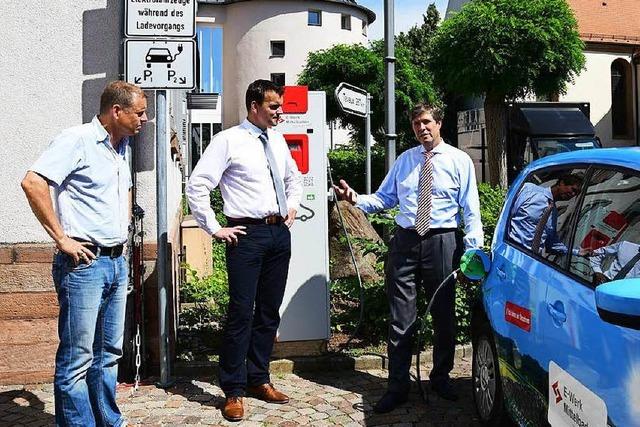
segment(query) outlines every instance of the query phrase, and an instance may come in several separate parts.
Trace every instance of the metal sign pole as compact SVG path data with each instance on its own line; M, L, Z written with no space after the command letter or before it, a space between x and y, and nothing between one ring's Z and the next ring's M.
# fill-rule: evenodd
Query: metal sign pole
M173 383L170 379L168 297L172 283L169 272L167 201L167 166L169 155L167 139L167 89L181 89L186 90L195 88L196 14L197 1L172 1L142 2L138 0L125 0L125 23L124 27L125 41L125 80L143 89L158 89L156 93L156 202L157 228L157 259L156 263L158 294L158 308L160 387L168 387Z
M385 81L386 129L386 169L387 173L391 169L396 157L396 145L395 102L395 60L394 19L394 0L384 0L384 6L385 14L384 18L385 38L385 56L384 61L386 73Z
M366 160L365 178L366 186L366 193L371 195L371 97L368 92L366 95L366 108L365 131L365 138Z
M159 89L156 93L156 196L157 204L156 208L157 214L157 261L156 265L157 273L158 297L159 350L160 360L160 379L159 386L164 388L171 386L170 374L168 333L167 329L168 321L167 297L168 279L168 255L167 194L167 164L168 150L166 138L166 114L167 110L166 91Z

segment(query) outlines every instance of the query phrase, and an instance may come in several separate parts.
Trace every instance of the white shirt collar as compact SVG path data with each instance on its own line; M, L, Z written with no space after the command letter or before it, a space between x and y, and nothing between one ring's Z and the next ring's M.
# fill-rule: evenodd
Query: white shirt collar
M97 142L103 142L109 138L109 134L108 133L102 124L99 120L97 114L92 120L92 122L91 122L94 127L96 139Z
M256 126L247 119L245 119L240 125L240 127L248 131L253 137L258 138L266 131L268 136L268 127L267 129L263 131L263 130Z

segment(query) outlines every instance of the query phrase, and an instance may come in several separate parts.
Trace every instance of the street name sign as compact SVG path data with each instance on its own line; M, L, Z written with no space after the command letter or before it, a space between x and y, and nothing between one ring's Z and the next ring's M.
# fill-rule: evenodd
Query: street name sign
M195 18L196 0L126 0L126 18L125 37L178 37L191 38L195 36Z
M335 97L340 107L344 112L362 117L366 117L368 113L367 108L367 94L366 90L357 87L343 82L335 89Z
M125 42L125 71L126 81L134 84L143 89L193 89L195 85L195 54L196 48L195 41L188 39L178 39L164 40L142 39L138 40L128 39Z

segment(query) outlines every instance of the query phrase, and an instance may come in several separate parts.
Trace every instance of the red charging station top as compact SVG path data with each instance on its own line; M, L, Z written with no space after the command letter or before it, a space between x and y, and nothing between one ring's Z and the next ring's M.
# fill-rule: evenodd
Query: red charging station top
M308 108L308 86L285 86L283 98L283 113L298 114L303 114L307 112Z

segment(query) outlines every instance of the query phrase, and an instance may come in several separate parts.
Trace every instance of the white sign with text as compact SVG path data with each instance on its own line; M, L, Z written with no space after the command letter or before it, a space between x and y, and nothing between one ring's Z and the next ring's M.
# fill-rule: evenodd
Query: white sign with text
M554 362L550 360L549 367L549 386L548 395L549 399L548 420L552 427L567 426L575 427L598 426L607 426L607 408L604 401Z
M365 90L343 82L335 89L335 96L340 107L344 112L364 117L368 114L367 107L367 93Z
M179 37L190 38L195 36L195 16L196 0L126 0L126 24L125 33L126 37Z

